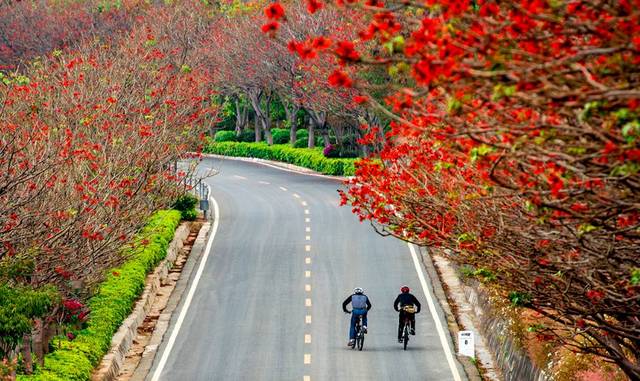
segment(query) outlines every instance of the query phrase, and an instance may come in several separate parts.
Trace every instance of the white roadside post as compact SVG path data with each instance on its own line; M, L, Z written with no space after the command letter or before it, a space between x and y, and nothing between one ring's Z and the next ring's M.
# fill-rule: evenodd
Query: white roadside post
M459 351L460 355L466 356L474 358L475 357L474 344L474 335L472 331L461 331L458 333Z

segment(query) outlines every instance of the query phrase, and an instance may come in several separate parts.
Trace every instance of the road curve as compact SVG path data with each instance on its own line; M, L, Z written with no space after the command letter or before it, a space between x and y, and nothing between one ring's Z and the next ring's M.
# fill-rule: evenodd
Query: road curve
M293 173L258 164L232 160L206 159L200 166L202 170L215 167L220 173L208 180L219 207L219 225L200 279L171 349L167 352L167 339L176 328L176 316L185 306L179 306L160 347L148 379L189 381L210 380L303 380L455 380L439 337L407 245L399 240L378 236L368 224L363 224L345 207L340 207L337 191L339 182L321 177ZM369 314L369 333L366 338L364 351L358 352L346 347L349 316L341 312L341 303L357 285L364 288L374 307ZM408 284L423 305L423 313L417 315L417 334L405 352L396 341L397 314L391 306L401 284ZM455 366L464 380L464 373L457 362ZM161 370L157 371L162 358Z

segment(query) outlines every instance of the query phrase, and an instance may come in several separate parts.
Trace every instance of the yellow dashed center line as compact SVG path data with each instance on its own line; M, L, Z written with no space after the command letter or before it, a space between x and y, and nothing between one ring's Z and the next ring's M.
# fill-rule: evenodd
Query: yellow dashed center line
M296 198L300 198L301 197L297 194L295 193L292 195Z
M302 201L301 203L303 206L307 206L307 202L306 201Z
M311 259L310 257L306 257L305 259L305 263L307 264L311 264Z
M304 338L304 342L307 344L311 343L311 335L309 334L305 334Z
M311 246L309 245L305 245L305 251L307 251L307 252L311 251Z
M311 238L308 234L305 238L307 241L311 240Z
M304 364L310 364L311 362L311 354L304 354Z
M305 287L305 291L310 292L311 290L311 286L310 284L306 284Z
M311 315L306 315L305 318L305 323L307 324L311 324L312 320L312 319Z
M310 227L306 227L305 230L306 232L310 232L311 230L311 228Z
M287 188L280 186L279 188L283 191L287 191Z
M311 276L311 271L307 270L306 272L305 270L305 276L306 278L310 278Z
M311 219L307 217L306 219L305 217L305 222L309 223Z
M310 215L310 213L309 209L305 209L304 213L308 215L309 213Z
M311 381L311 377L307 375L306 374L303 378L303 381Z
M306 298L305 301L305 306L310 307L312 306L312 302L310 298Z

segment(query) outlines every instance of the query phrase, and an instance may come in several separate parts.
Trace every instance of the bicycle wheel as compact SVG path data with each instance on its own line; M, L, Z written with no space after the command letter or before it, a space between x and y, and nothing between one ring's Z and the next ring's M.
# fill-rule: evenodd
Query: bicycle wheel
M409 339L408 325L406 323L404 327L403 338L403 347L405 351L407 348L408 343Z
M358 336L357 338L357 342L358 350L361 351L362 351L363 347L364 339L365 336L363 332L361 331Z
M352 349L355 349L357 344L358 339L358 335L361 329L360 326L360 324L356 323L355 329L356 333L356 335L355 339L352 343L351 345Z

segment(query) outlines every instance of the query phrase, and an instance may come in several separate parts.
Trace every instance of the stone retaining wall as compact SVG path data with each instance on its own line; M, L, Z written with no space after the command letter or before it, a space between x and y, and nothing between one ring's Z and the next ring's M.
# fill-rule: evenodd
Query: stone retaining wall
M520 348L511 337L508 322L494 312L488 295L478 281L468 281L463 283L463 288L466 299L475 311L475 316L478 317L480 333L484 338L505 381L546 381L550 379L543 371L534 364L524 349Z
M157 291L168 275L168 273L190 232L188 223L182 223L176 230L174 237L168 247L166 257L156 268L153 273L147 276L145 289L130 315L122 324L112 339L111 345L111 349L103 358L101 362L92 375L92 381L110 381L115 380L119 373L125 357L137 333L137 329L147 316L155 299Z

